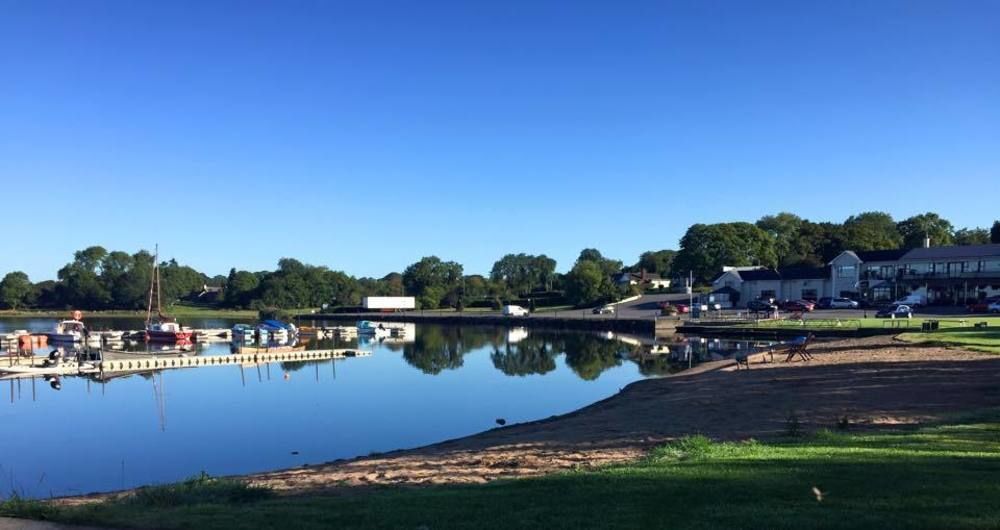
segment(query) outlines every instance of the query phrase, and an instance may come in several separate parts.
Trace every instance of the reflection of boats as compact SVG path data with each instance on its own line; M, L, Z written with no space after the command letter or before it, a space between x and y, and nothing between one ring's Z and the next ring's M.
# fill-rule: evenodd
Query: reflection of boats
M54 331L46 334L51 342L80 342L84 340L87 334L86 326L79 319L71 319L59 322L55 327Z
M171 348L167 347L145 351L107 350L102 351L102 359L107 360L153 359L160 358L167 358L186 357L193 354L193 348L189 342L176 348Z
M173 342L192 339L192 329L182 327L173 319L166 316L162 313L160 294L160 278L157 247L153 260L153 270L151 277L145 332L147 342ZM156 300L157 319L153 320L152 313L154 295Z
M383 324L365 320L357 321L357 329L359 334L368 335L388 335L389 331Z
M411 323L385 322L374 322L366 320L357 321L356 327L358 334L363 334L379 336L405 337L414 335L415 326Z

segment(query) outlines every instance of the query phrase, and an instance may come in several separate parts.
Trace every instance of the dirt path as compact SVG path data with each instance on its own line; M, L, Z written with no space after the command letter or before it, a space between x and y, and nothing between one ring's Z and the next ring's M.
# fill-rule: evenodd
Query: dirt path
M250 481L293 493L348 485L393 484L480 483L504 477L528 476L631 459L641 456L652 446L685 435L699 433L718 439L765 438L784 434L790 412L794 411L804 430L834 427L838 418L847 417L855 428L875 428L886 425L915 424L939 418L946 413L1000 405L1000 356L909 345L881 337L818 344L812 351L817 358L810 362L753 364L752 370L734 371L730 368L690 376L640 381L613 397L570 414L543 421L510 426L422 448L308 467L248 476Z

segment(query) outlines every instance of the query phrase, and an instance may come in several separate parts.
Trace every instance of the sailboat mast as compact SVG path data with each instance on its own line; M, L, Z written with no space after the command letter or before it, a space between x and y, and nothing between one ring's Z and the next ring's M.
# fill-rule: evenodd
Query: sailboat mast
M152 307L154 291L157 281L158 244L156 244L153 262L153 269L151 272L151 278L150 285L147 308L147 318L146 320L147 328L150 323L152 315Z

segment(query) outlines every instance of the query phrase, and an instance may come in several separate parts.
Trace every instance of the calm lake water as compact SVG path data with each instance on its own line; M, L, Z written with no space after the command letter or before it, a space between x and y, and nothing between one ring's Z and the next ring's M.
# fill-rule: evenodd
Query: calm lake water
M611 395L632 381L677 371L700 360L718 358L747 347L746 343L677 338L657 347L659 354L651 355L652 339L604 334L512 328L420 325L405 339L322 341L321 347L358 347L372 351L373 356L311 363L279 363L250 367L224 366L162 371L127 376L103 382L83 377L62 377L58 391L43 379L0 380L0 424L5 435L0 460L1 490L31 497L78 494L180 480L203 471L213 475L239 474L298 466L428 444L493 428L498 417L513 423L535 420L571 411ZM20 329L50 331L56 319L0 319L0 334ZM132 319L88 319L91 329L140 329L142 322ZM229 343L197 344L198 355L229 355ZM232 327L234 320L204 320L184 323L199 328Z

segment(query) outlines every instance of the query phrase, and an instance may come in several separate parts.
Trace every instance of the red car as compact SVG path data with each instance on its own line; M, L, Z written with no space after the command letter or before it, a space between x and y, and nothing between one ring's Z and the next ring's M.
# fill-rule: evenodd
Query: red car
M1000 301L1000 297L990 297L983 300L972 303L967 306L968 311L972 313L989 313L989 305L998 301Z
M671 313L674 309L678 314L684 313L688 313L690 310L689 305L680 303L676 304L672 304L669 302L665 302L659 305L664 314Z
M804 300L791 300L786 302L782 305L782 309L786 311L805 312L813 311L815 304Z

